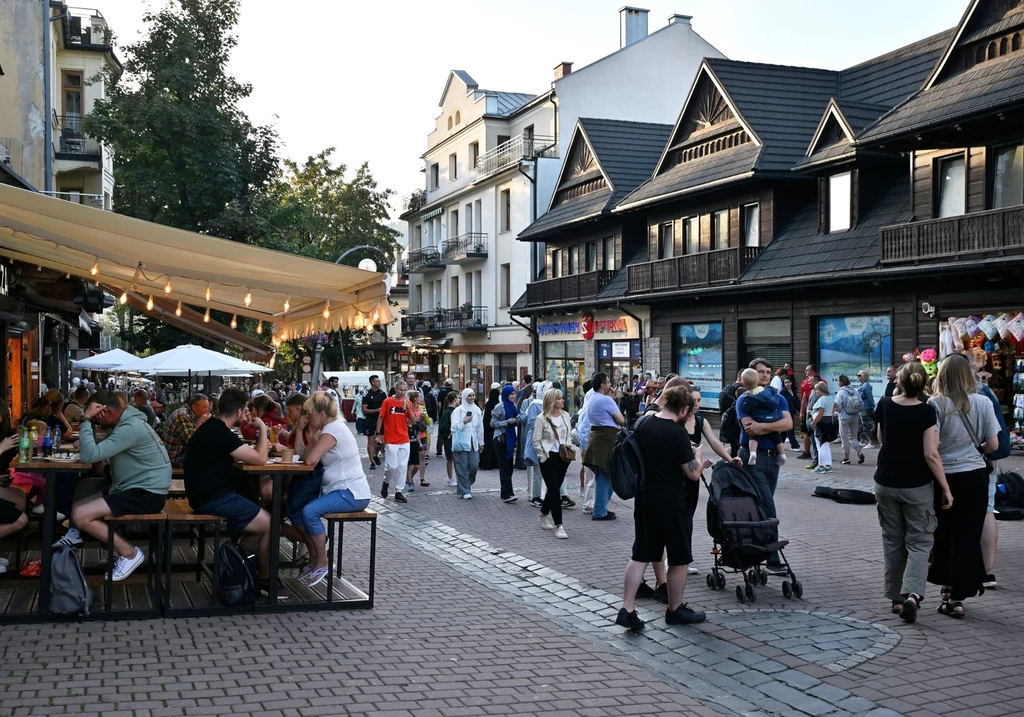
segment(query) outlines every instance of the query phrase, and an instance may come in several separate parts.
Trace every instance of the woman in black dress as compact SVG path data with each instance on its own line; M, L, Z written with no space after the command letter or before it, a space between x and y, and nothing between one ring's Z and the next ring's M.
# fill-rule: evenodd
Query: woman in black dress
M800 400L794 388L793 378L787 375L783 380L783 388L780 393L788 402L791 417L799 415ZM786 435L793 449L798 449L802 448L796 438L794 421L794 428L791 428Z
M479 462L479 470L492 470L498 467L497 459L494 453L493 443L490 439L484 442L484 449ZM492 411L498 403L500 399L500 393L498 388L492 388L485 406L483 418L483 424L485 427L485 432L491 430L489 429Z

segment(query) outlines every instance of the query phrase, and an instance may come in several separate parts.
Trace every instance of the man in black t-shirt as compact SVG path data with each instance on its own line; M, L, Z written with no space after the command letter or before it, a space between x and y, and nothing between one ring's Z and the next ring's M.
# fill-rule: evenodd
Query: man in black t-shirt
M884 397L893 397L896 387L897 368L895 364L891 364L888 368L886 373L887 383L884 393Z
M379 376L373 374L370 378L370 388L362 397L362 408L364 416L364 432L367 437L367 454L370 461L369 469L373 470L381 463L378 456L376 427L381 407L387 396L381 389L381 380Z
M269 563L271 516L254 502L236 492L234 466L236 461L249 465L266 466L269 449L268 429L260 418L250 415L247 408L248 396L242 389L228 388L220 395L217 415L198 427L189 441L184 463L184 487L189 504L196 513L220 516L226 519L229 532L234 534L245 533L250 549L255 548L259 565L258 585L263 594L269 594ZM244 423L257 427L259 433L255 447L248 445L230 429ZM280 585L275 588L279 600L288 599L289 593Z
M634 602L647 564L661 559L663 552L667 550L669 567L667 578L669 602L665 620L669 624L691 624L705 621L704 613L692 610L683 602L688 566L692 560L688 500L685 480L700 480L703 461L699 446L696 454L683 425L694 411L695 403L689 387L678 386L663 390L661 411L641 421L635 432L644 458L643 485L634 505L635 537L631 559L626 569L623 607L619 611L615 623L635 631L643 629L645 623L636 614Z

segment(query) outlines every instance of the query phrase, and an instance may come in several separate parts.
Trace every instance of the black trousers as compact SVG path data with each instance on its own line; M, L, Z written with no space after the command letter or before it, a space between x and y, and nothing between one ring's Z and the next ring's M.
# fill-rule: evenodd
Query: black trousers
M927 581L942 586L951 586L951 600L961 600L978 595L986 575L981 547L981 538L988 505L988 474L984 468L966 472L945 475L953 497L953 506L947 510L936 508L937 524ZM937 500L941 500L941 494L936 490Z
M512 481L514 453L513 451L513 458L508 458L506 445L503 437L500 439L494 439L492 443L496 460L498 464L500 479L500 493L503 500L508 498L515 494Z
M546 494L541 509L542 515L550 515L555 525L562 525L562 505L560 492L569 464L562 460L557 452L550 452L547 459L540 466L540 471L546 487Z

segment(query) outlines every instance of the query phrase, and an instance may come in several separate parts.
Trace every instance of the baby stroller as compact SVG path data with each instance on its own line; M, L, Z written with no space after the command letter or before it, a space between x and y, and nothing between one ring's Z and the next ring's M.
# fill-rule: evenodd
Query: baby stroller
M746 469L722 461L713 468L711 484L701 478L708 490L707 521L708 531L714 542L714 565L706 580L708 587L713 590L722 590L726 588L725 568L743 575L744 585L736 585L736 596L740 602L756 600L756 585L767 585L769 573L762 565L774 551L779 553L783 570L773 571L772 575L785 578L782 583L782 591L785 598L802 597L802 585L797 579L783 553L788 541L777 539L778 519L767 517L761 505L752 476Z

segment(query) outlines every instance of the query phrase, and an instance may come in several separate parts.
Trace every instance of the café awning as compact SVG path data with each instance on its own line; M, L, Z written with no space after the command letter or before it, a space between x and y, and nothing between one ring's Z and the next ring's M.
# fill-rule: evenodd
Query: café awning
M274 326L273 343L315 332L361 327L367 323L389 323L393 318L387 300L383 275L160 225L0 184L0 255L82 277L121 292L153 297L256 319Z

